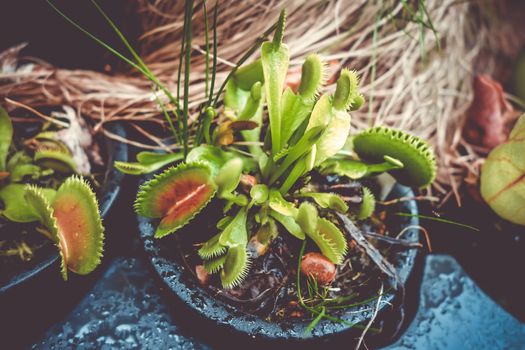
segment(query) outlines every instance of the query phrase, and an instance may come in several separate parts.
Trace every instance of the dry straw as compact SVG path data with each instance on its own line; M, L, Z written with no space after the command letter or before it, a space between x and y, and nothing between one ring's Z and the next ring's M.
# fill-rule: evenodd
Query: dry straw
M335 76L341 67L357 69L362 78L363 93L369 101L359 112L353 113L353 125L355 129L381 124L408 130L430 141L438 154L440 168L435 189L445 197L455 194L467 171L476 173L475 163L480 156L466 144L466 152L460 155L457 150L459 145L465 146L461 136L462 117L471 99L471 82L480 54L500 44L503 28L494 7L496 2L444 0L411 1L289 0L247 1L226 1L221 1L218 22L218 63L217 84L221 83L239 58L276 19L281 9L287 8L289 15L285 40L292 54L291 69L296 71L299 64L309 52L318 52L329 64ZM161 135L152 135L150 125L164 123L164 118L156 103L151 84L136 72L123 72L112 75L83 70L65 70L36 60L29 66L2 74L0 82L0 94L31 107L70 105L95 122L95 130L112 137L104 128L104 123L113 120L127 121L152 141L147 148L168 148L161 141ZM167 0L139 0L137 10L143 31L138 48L144 60L165 85L175 92L183 26L183 2ZM190 94L191 108L195 109L204 99L204 19L201 2L197 2L194 18L194 32ZM419 23L416 18L425 18L423 12L411 13L406 6L418 10L417 3L424 3L431 22ZM498 62L485 54L483 72L490 73ZM215 6L215 1L207 0L208 12ZM433 23L438 34L430 30ZM125 140L134 144L140 144L133 140Z

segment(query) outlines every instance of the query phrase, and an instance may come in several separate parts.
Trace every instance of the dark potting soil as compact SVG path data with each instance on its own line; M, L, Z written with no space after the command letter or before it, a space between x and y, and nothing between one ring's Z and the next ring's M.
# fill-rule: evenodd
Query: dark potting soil
M284 228L279 227L279 234L265 254L252 260L247 278L237 287L230 290L223 290L218 273L211 275L207 287L212 295L243 311L271 321L294 318L302 320L311 319L311 315L298 305L297 282L298 256L302 242L286 232ZM318 291L324 294L323 299L338 299L342 301L340 306L329 311L334 316L344 313L346 309L356 303L367 301L378 296L382 284L385 291L392 288L389 280L361 248L350 238L348 253L344 263L338 266L336 279L326 288L319 286ZM205 221L198 218L196 223L191 225L190 232L182 232L176 236L176 250L183 263L193 275L189 278L196 278L195 267L203 263L197 252L199 246L217 232L215 224L221 217L221 203L213 203L214 208L206 208ZM358 223L361 231L394 237L401 231L399 217L394 216L392 207L386 206L371 218ZM351 208L360 205L362 198L362 184L358 182L341 181L336 178L314 178L313 182L317 181L317 188L331 192L335 192L344 197ZM387 261L394 262L399 249L415 249L403 247L399 248L373 239L368 240L381 252ZM301 276L301 294L307 301L310 307L323 300L315 297L310 298L306 278ZM306 245L305 253L319 250L314 243L310 242ZM321 216L327 217L341 228L337 220L326 211L321 211ZM367 187L378 190L378 185L372 182L366 182Z

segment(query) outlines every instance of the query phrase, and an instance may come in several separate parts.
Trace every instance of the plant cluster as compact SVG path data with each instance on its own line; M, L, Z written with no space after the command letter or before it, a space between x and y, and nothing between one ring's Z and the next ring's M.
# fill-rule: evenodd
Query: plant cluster
M0 210L0 217L5 220L17 223L28 223L37 222L42 226L36 230L42 233L55 242L61 257L63 278L67 279L67 270L82 274L90 273L100 262L104 237L104 231L99 214L97 200L91 188L86 181L75 175L77 167L70 150L57 136L56 132L48 125L36 135L24 141L20 148L13 141L14 128L10 118L5 110L0 107L0 201L4 207Z
M223 201L223 217L216 222L216 229L197 251L203 262L203 269L209 274L218 274L225 290L239 285L248 275L251 261L265 254L276 237L284 231L303 243L299 256L297 285L301 306L315 316L312 326L322 318L338 320L326 314L329 310L350 307L351 296L329 301L314 274L310 276L307 285L308 296L303 300L300 290L300 265L306 241L311 240L329 264L341 264L347 253L347 238L344 232L349 222L367 219L375 211L375 197L369 189L364 188L361 203L350 205L338 194L324 191L311 180L311 175L317 173L323 176L337 175L345 179L360 180L387 172L402 184L413 187L426 187L434 180L436 169L434 154L426 142L405 132L384 127L375 127L350 136L351 112L363 106L364 98L359 91L359 79L355 72L345 69L341 70L334 93L321 93L326 77L325 65L317 54L308 55L302 66L301 81L296 91L284 86L289 64L289 49L283 42L285 23L284 10L279 18L241 58L213 97L217 59L216 6L214 11L213 36L213 63L210 76L210 43L207 29L205 40L207 101L200 106L194 123L189 123L188 88L191 65L193 1L185 1L184 33L179 64L176 98L149 69L116 26L95 2L91 0L123 42L133 58L127 57L87 31L55 7L58 13L101 45L136 69L151 81L155 90L154 95L181 151L167 154L140 152L135 163L115 163L118 169L127 174L142 175L165 170L155 175L140 187L134 206L138 215L159 220L154 237L161 238L174 233L186 225L212 201ZM389 270L376 251L369 247L374 262ZM249 64L243 64L258 49L261 57ZM206 30L208 26L207 8L203 2ZM184 70L184 89L179 84ZM349 220L341 225L337 217ZM273 32L273 40L265 40Z
M388 171L401 183L416 187L428 186L436 175L433 153L424 141L400 131L381 127L369 129L349 139L351 119L350 112L360 107L365 100L358 90L359 81L355 72L344 69L339 76L334 94L321 93L325 72L324 65L318 55L310 54L303 63L301 82L296 92L284 87L289 61L288 47L282 42L285 19L284 11L278 21L273 40L262 43L259 59L238 69L226 84L222 117L210 137L210 142L193 148L182 163L168 169L147 182L140 188L135 205L138 215L160 220L154 236L160 238L179 230L204 208L214 197L224 201L224 217L216 224L218 232L205 242L198 252L208 273L219 273L224 288L231 288L239 284L248 273L251 259L263 254L279 232L285 231L300 240L311 239L325 257L335 264L340 264L347 253L347 239L336 223L321 213L327 210L348 215L355 219L364 219L373 213L374 199L372 193L366 189L363 203L352 210L339 194L320 192L308 184L307 177L313 171L359 179ZM118 164L120 168L129 173L138 173L132 169L139 167L160 168L179 156L140 153L137 163ZM234 144L237 136L250 143L245 149ZM266 103L268 118L267 128L264 122L264 107ZM156 156L159 162L149 162Z

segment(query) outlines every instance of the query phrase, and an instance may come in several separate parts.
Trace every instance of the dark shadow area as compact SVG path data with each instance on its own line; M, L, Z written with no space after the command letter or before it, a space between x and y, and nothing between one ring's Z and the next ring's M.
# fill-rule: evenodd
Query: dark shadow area
M513 225L500 219L485 205L465 196L460 209L453 199L438 213L444 218L479 228L480 232L445 223L439 223L422 219L422 225L429 230L435 254L449 254L456 258L466 272L488 295L509 312L523 322L525 318L525 284L518 281L525 265L525 241L523 237L525 228ZM432 211L429 215L433 215Z
M3 18L0 22L0 51L27 41L29 44L23 52L23 56L32 56L46 61L58 67L65 68L103 70L109 70L107 64L118 67L123 66L101 47L57 14L45 0L18 0L5 2L2 7ZM126 51L109 26L95 8L88 0L77 1L56 0L52 2L65 13L91 32L122 52ZM133 43L140 32L140 24L133 8L133 3L125 0L99 0L98 2L124 33Z

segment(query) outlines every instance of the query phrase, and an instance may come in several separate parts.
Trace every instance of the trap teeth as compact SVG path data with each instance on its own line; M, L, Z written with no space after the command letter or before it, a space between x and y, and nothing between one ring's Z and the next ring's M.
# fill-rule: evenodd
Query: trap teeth
M418 137L397 129L391 129L383 126L379 126L366 130L359 134L354 139L354 150L361 159L365 161L376 162L382 162L385 155L392 157L399 160L404 164L403 168L390 171L397 181L404 185L418 188L425 187L432 183L436 175L436 165L435 156L429 145L424 141Z

